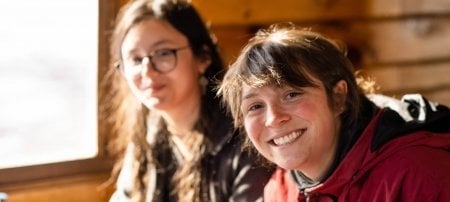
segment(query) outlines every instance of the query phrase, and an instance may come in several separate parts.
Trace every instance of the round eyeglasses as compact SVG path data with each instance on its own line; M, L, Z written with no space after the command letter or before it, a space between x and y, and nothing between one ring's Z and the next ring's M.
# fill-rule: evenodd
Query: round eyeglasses
M179 47L181 48L169 49L162 49L156 50L151 53L147 56L141 57L132 57L123 61L123 64L116 64L116 67L120 69L123 73L127 74L131 74L133 75L141 73L144 67L150 68L147 66L151 63L151 68L160 73L167 73L171 71L176 68L177 62L177 52L184 49L190 48L190 46Z

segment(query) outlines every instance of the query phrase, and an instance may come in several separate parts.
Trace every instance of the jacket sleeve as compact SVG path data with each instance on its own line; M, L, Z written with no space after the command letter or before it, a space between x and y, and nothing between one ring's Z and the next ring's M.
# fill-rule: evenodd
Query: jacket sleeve
M405 135L404 140L399 139L395 140L385 148L402 148L402 146L417 139L422 142L415 145L404 148L393 153L392 152L384 156L383 160L377 163L376 167L372 168L370 175L360 179L364 182L355 182L358 186L353 186L353 191L357 190L360 192L359 201L410 201L437 202L450 201L450 175L448 171L450 170L450 154L446 148L438 145L449 145L450 141L450 136L446 135L435 135L425 132L418 132L409 137ZM363 183L363 187L359 186ZM348 199L351 201L356 199Z

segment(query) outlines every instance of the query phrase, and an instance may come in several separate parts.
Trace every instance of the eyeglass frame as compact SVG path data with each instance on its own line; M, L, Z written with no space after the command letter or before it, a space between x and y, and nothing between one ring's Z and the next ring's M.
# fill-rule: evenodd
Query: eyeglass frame
M160 49L153 51L148 55L141 57L139 57L139 62L134 62L133 67L131 68L135 68L139 67L139 71L135 70L137 72L134 74L141 73L145 65L146 65L148 69L148 64L151 64L151 68L157 72L164 74L170 72L175 69L176 65L177 67L178 59L177 52L191 47L190 45L186 45L178 48L174 48L170 49L168 48ZM167 70L161 71L163 70L158 69L158 67L155 63L153 58L159 53L163 53L161 52L169 52L174 58L173 67L172 67ZM114 63L114 67L120 71L121 73L125 73L125 66L126 66L123 61L124 60L121 60ZM149 61L144 64L144 60L148 60ZM135 60L137 59L132 59Z

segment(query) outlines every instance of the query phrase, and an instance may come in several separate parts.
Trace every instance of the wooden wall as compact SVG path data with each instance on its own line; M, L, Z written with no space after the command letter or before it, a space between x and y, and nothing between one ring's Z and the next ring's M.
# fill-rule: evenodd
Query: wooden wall
M281 0L277 1L269 0L193 0L205 20L209 22L212 30L216 35L220 46L227 62L231 62L248 39L259 28L264 28L273 23L290 21L302 26L310 27L314 30L321 31L334 38L346 42L349 49L349 56L355 64L357 68L362 70L363 75L373 76L380 88L378 92L399 98L406 93L420 93L433 100L450 106L450 0Z
M103 187L102 185L106 182L109 177L109 172L102 173L96 173L79 175L54 178L43 180L35 181L14 186L9 186L5 189L0 190L8 193L8 202L54 202L58 201L65 202L80 202L84 201L89 202L107 202L113 190L112 187Z
M264 28L273 23L290 21L303 26L307 26L347 43L349 50L349 56L365 74L374 76L382 93L398 97L405 93L419 92L426 95L429 99L450 105L450 0L192 0L199 10L203 17L210 25L218 40L219 46L227 63L232 62L247 41L257 29ZM99 185L108 179L108 173L97 174L50 179L10 188L6 190L10 196L10 202L33 201L107 201L111 190L99 190ZM115 0L113 4L118 5L124 4L125 0Z

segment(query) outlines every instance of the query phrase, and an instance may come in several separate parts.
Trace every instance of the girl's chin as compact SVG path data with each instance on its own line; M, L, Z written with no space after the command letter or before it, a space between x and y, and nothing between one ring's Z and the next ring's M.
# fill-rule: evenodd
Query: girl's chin
M149 98L145 99L142 101L145 106L150 109L158 109L162 107L163 107L164 103L160 101L162 100L157 98L151 97L153 98Z
M284 160L278 159L280 160L274 160L275 164L276 164L281 167L288 170L296 170L300 168L298 167L302 167L299 164L300 162L293 160L286 160L282 159Z

